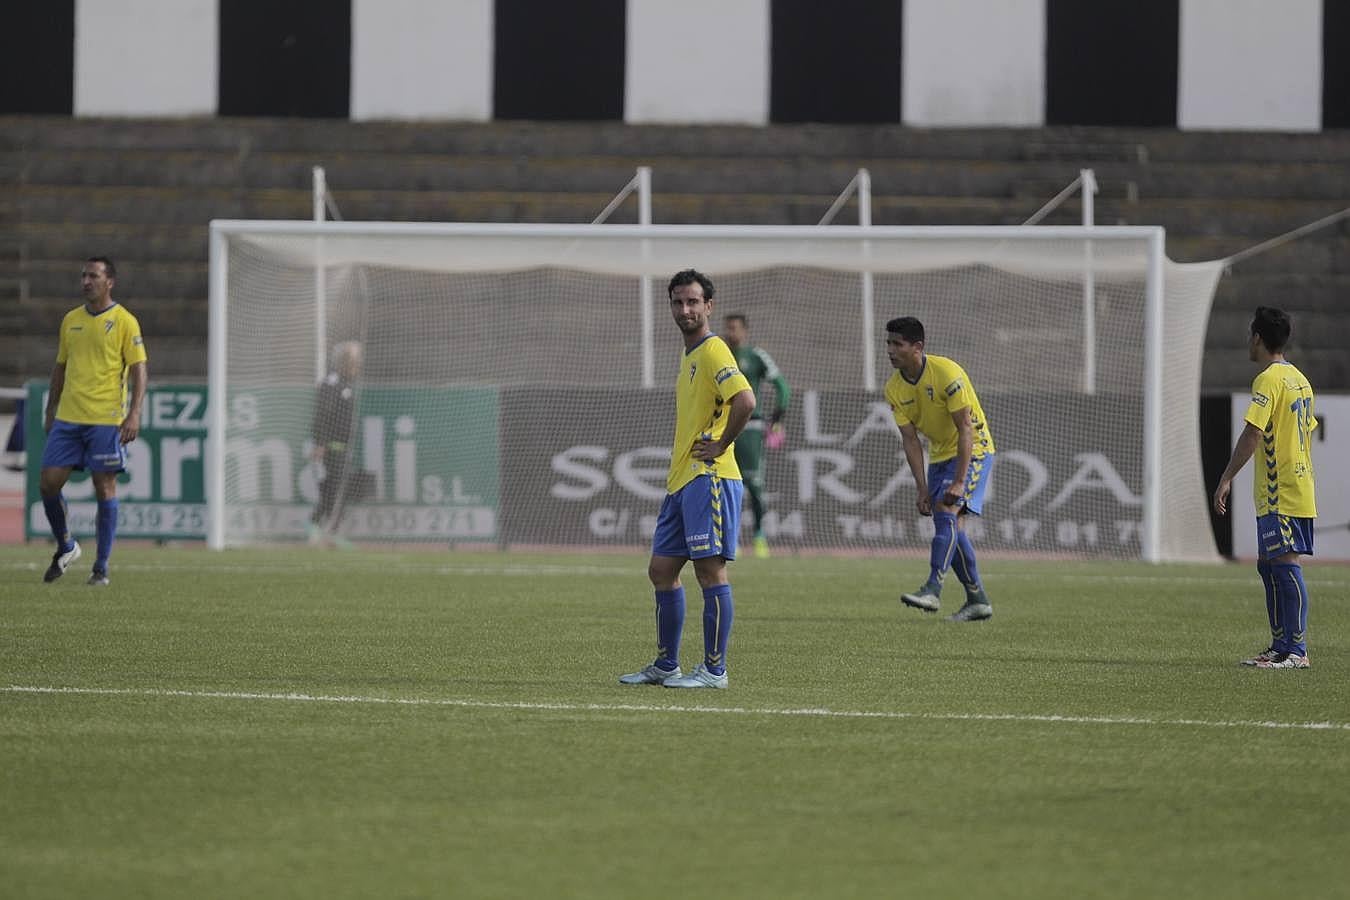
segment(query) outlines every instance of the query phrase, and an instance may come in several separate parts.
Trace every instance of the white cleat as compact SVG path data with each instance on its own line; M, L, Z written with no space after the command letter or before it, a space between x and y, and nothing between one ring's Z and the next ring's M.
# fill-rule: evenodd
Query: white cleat
M659 685L667 683L671 679L682 677L682 670L678 667L668 670L660 667L653 663L638 671L622 675L618 678L621 684L632 685Z
M62 553L59 548L53 555L52 561L44 575L44 582L48 583L53 582L62 577L65 572L81 555L82 551L78 542L72 542L71 550Z
M724 689L728 687L729 680L725 673L719 675L711 673L703 664L699 664L689 675L665 679L663 685L668 688L705 688Z
M919 609L926 612L937 612L940 608L940 598L930 585L926 584L916 591L901 595L901 601L904 605Z

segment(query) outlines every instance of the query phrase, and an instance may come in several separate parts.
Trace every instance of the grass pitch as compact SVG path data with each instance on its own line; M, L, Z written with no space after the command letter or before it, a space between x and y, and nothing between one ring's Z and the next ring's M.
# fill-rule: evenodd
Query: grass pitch
M1309 564L1311 670L1253 671L1235 665L1266 643L1260 582L1251 566L1195 567L984 560L982 567L996 613L992 622L957 625L899 606L897 594L922 582L926 567L917 560L786 558L733 563L736 614L728 692L621 687L615 677L650 660L655 639L644 555L407 554L119 548L109 589L86 588L84 559L58 584L40 584L49 548L0 547L0 752L4 753L0 879L6 897L629 897L638 896L803 897L1258 897L1292 886L1308 897L1343 893L1350 768L1350 568ZM701 656L701 602L692 586L682 659L690 669Z

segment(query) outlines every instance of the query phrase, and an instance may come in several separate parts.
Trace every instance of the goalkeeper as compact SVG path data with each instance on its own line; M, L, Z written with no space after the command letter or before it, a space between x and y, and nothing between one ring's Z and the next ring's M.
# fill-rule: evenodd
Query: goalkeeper
M725 316L722 337L734 354L737 366L747 379L758 399L761 383L766 379L772 382L775 392L775 402L766 422L761 398L748 424L735 441L735 457L750 499L754 531L754 552L758 558L768 558L769 550L763 527L764 511L764 451L766 444L771 450L781 446L784 435L782 419L788 408L791 393L788 382L767 352L749 342L748 318L743 314L734 313Z
M329 537L337 547L345 548L351 545L339 532L345 502L361 499L351 495L359 491L360 479L349 471L354 443L354 429L357 400L357 381L362 368L363 354L362 345L356 341L346 341L333 347L333 368L318 386L312 430L314 445L310 459L320 466L319 501L312 512L307 531L310 544L321 544Z

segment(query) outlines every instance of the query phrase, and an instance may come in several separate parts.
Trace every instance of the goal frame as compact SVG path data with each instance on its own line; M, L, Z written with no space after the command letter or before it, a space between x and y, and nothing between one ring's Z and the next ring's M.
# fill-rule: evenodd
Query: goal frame
M226 461L221 445L228 421L222 391L227 380L228 266L229 238L234 235L263 234L314 239L316 260L321 260L324 237L375 234L385 237L528 237L563 238L580 242L617 237L635 239L685 238L838 241L865 242L869 239L953 239L1043 241L1143 242L1146 247L1144 335L1141 341L1144 359L1141 559L1161 563L1163 417L1162 412L1165 282L1165 229L1160 226L927 226L820 225L812 226L552 224L294 221L288 220L212 220L209 227L208 451L206 455L207 547L218 550L225 548L225 512ZM860 361L873 359L877 328L870 305L864 303L865 315L860 342ZM654 321L651 291L642 294L644 327ZM861 382L870 391L876 391L869 367ZM643 335L643 345L650 353L651 335ZM643 372L651 372L651 359L644 359Z

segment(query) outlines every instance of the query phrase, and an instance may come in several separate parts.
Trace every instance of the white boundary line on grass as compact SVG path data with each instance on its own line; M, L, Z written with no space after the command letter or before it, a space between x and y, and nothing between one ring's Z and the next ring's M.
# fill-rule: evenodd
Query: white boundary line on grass
M372 696L316 695L295 692L277 693L120 688L95 688L9 685L0 688L0 693L28 694L279 701L283 702L417 706L530 711L680 713L855 719L998 722L1144 726L1178 726L1237 729L1276 729L1350 732L1350 723L1328 722L1288 722L1244 720L1159 719L1142 717L1086 716L1043 714L924 713L893 711L839 710L824 708L775 708L660 706L623 703L558 703L437 698L401 698Z

